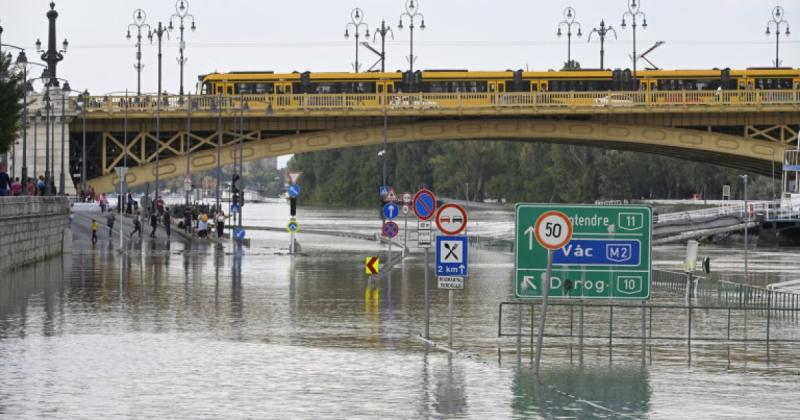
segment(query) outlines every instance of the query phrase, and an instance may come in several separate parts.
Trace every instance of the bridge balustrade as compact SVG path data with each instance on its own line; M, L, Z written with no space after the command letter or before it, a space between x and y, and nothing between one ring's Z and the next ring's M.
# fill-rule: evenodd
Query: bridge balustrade
M372 111L441 110L522 108L541 109L568 109L595 112L601 108L622 109L689 107L780 106L800 106L800 90L755 90L749 91L717 90L713 91L610 91L576 92L487 92L365 94L283 94L231 96L190 96L198 111L216 111L220 105L223 111L239 111L242 98L248 104L249 112L262 111L271 106L273 111ZM159 105L156 96L127 97L128 112L154 112L158 107L162 112L187 111L189 102L187 96L161 95ZM87 103L87 112L115 113L123 112L126 98L118 96L90 97Z

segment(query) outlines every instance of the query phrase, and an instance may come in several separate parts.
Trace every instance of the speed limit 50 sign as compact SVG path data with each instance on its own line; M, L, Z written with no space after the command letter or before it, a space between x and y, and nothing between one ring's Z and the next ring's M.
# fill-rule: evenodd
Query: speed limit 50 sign
M533 229L536 239L542 247L552 250L560 249L569 242L572 236L572 225L568 217L564 213L557 211L547 211L538 217Z
M517 204L515 214L515 296L519 298L543 298L543 288L548 287L548 297L553 298L598 299L620 299L643 300L650 297L652 210L645 206L608 206L529 204ZM552 252L552 271L548 282L546 274L548 252Z

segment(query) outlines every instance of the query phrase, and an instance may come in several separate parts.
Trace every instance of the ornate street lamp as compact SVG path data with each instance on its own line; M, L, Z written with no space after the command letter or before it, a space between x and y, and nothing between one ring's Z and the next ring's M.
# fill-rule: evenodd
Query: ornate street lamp
M573 28L577 28L577 36L581 37L582 35L580 23L576 19L576 13L573 7L566 7L563 13L564 19L558 25L557 36L562 37L562 29L563 27L566 31L568 42L566 69L572 69L576 67L571 60L571 40Z
M785 35L789 37L790 33L789 22L784 19L784 9L780 6L774 6L772 13L772 18L767 23L765 34L768 36L771 34L770 25L774 25L775 29L776 44L775 51L775 66L777 69L780 65L779 54L779 43L781 32L781 27L785 25Z
M615 40L617 36L615 29L611 26L606 26L603 19L601 21L600 26L592 29L588 38L587 42L590 42L593 34L597 34L600 38L600 42L601 46L600 51L600 68L604 70L604 41L607 34L613 33Z
M155 156L156 160L155 177L155 198L153 201L153 207L159 198L160 172L160 154L161 150L160 137L160 115L162 96L162 38L166 33L168 40L170 28L164 25L159 21L156 29L148 32L148 38L152 44L154 37L158 39L158 86L156 98L156 151Z
M355 43L355 58L354 71L358 73L360 68L359 61L359 39L362 27L366 30L364 35L368 38L370 35L368 25L364 20L364 12L359 8L354 8L351 12L351 21L346 24L346 30L344 35L345 39L349 39L350 35L349 29L352 27L354 33Z
M413 73L415 58L413 50L414 42L414 37L415 19L420 19L421 23L419 27L423 31L426 27L423 14L419 12L420 0L406 0L405 7L405 12L402 13L399 20L398 29L402 30L404 28L403 23L403 19L405 18L409 21L410 37L410 53L408 59L410 67L409 66L409 71Z
M136 46L137 50L136 57L137 62L134 66L137 72L137 96L141 96L141 72L143 68L141 61L142 56L141 49L142 32L146 29L148 33L151 31L149 24L145 23L146 18L146 14L144 10L139 8L133 11L133 23L128 25L128 30L126 36L127 39L131 39L131 28L135 29L137 34L136 37Z
M623 13L621 27L624 30L627 26L625 18L628 17L631 19L631 23L633 34L633 53L632 57L633 61L633 76L636 77L636 65L638 57L636 51L636 38L637 18L642 18L642 29L647 29L646 14L640 10L641 4L641 0L628 0L628 11Z
M184 40L185 20L191 19L191 24L190 29L195 32L196 28L195 21L193 15L188 13L189 3L187 0L177 0L175 5L176 13L171 16L168 28L170 30L174 29L173 24L173 19L177 19L179 22L180 37L179 42L179 52L180 56L177 59L180 66L180 80L179 95L182 101L184 93L184 65L188 59L184 57L184 52L186 44Z

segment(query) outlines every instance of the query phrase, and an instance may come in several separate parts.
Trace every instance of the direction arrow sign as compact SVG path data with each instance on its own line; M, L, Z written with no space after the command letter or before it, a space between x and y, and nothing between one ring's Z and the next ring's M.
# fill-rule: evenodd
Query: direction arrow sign
M373 256L367 256L365 262L365 270L366 274L378 274L380 267L380 261L379 257Z
M468 276L468 242L466 236L437 236L436 241L436 274L440 276Z
M295 198L299 196L301 191L301 188L299 184L292 184L288 186L287 190L287 194L288 194L290 198Z
M437 226L441 232L447 235L456 235L462 232L466 228L467 222L467 214L464 208L456 204L448 203L440 208L436 216L435 221Z
M240 227L236 227L235 229L234 227L234 237L235 239L240 241L245 239L245 233L246 235L245 229Z
M299 231L299 224L295 218L291 218L287 224L287 231L290 233Z
M428 220L434 216L437 205L434 194L430 190L424 189L420 189L416 194L413 200L413 211L420 220Z
M543 296L542 286L549 285L549 297L589 299L593 298L642 300L650 297L651 243L652 210L647 206L599 206L518 204L516 208L515 279L515 296L521 298L538 298ZM553 271L548 283L545 276L548 250L536 240L536 221L553 211L566 215L573 229L572 238L559 249L553 252ZM541 226L544 233L546 226Z
M399 216L400 210L399 206L392 202L388 202L390 203L385 204L383 208L383 214L385 218L390 220L394 219Z

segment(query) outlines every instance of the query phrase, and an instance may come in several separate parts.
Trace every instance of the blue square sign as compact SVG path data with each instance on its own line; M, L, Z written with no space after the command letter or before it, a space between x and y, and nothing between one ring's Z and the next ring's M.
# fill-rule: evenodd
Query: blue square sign
M468 276L468 245L467 236L436 236L436 276Z

